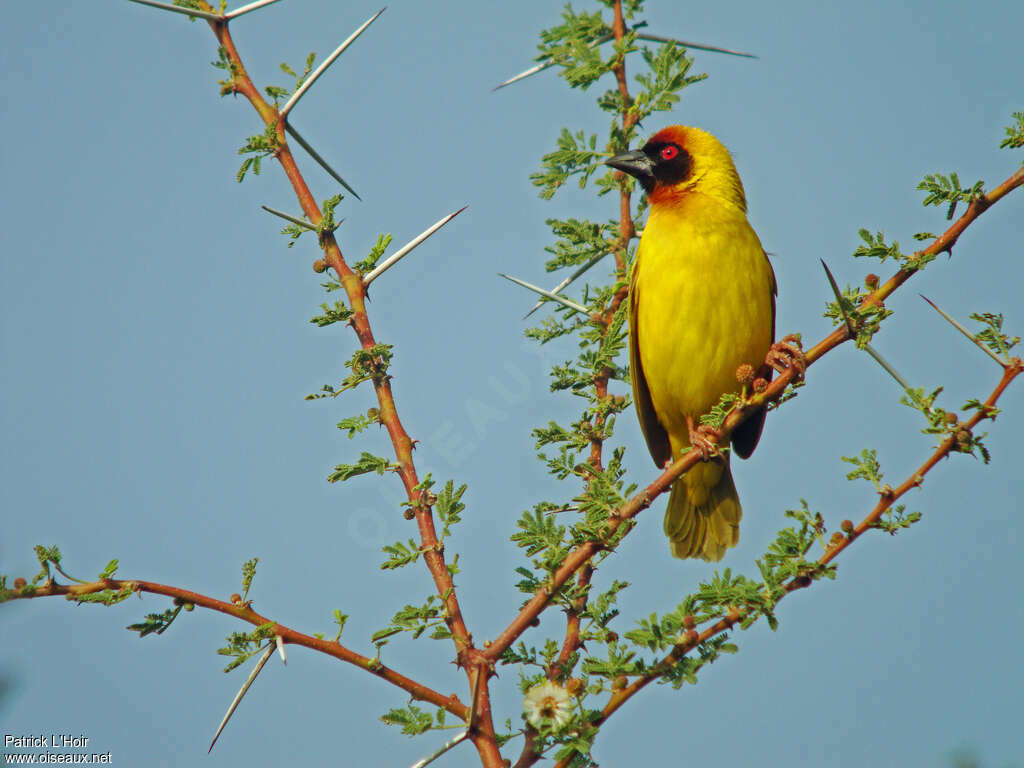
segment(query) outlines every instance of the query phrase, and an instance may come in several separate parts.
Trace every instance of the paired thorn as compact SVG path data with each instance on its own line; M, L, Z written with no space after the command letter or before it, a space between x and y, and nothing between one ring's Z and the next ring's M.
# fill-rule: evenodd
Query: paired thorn
M821 261L836 299L837 305L847 328L849 338L856 338L856 327L844 308L840 291L836 282L829 268L823 259ZM865 343L864 349L905 391L910 389L909 384L896 370L870 343Z
M221 734L243 698L252 684L272 655L275 649L275 644L268 644L267 648L231 703L217 730L208 750L208 753L211 752Z
M287 665L287 659L284 641L282 636L278 635L275 635L275 644L278 652L284 665Z
M309 222L265 205L261 205L261 208L269 213L309 230L316 232L318 228L309 223Z
M576 270L571 275L556 286L549 292L553 295L558 294L565 288L605 257L611 251L604 251L591 259ZM544 301L538 301L523 318L524 320L532 314L543 305Z
M519 279L503 273L497 273L502 277L547 298L585 315L589 315L588 309L579 304L563 297L553 292L543 289Z
M130 0L134 2L173 12L179 13L193 17L203 18L212 21L223 22L226 17L222 15L196 9L177 6L152 0Z
M759 58L755 55L730 49L685 41L677 39L646 33L638 33L637 38L644 40L659 43L673 43L686 48L727 54L750 58ZM538 73L552 66L557 62L549 60L532 67L501 83L491 90L495 91ZM592 49L614 39L614 35L608 34L594 40L588 47ZM632 32L646 25L646 21L631 27Z
M291 124L286 122L285 129L308 154L330 175L357 199L361 201L360 197L355 191L302 137Z
M194 17L204 18L211 21L222 22L228 21L265 6L280 1L278 0L258 0L235 10L223 14L219 14L150 0L130 0L138 3Z
M967 329L933 302L922 294L918 294L945 319L983 351L1005 370L1007 364L1000 359L997 355L980 341Z
M285 119L289 112L316 81L327 69L386 9L386 7L379 11L365 22L354 32L330 55L318 66L289 99L279 112L280 119Z
M256 0L256 1L235 10L226 13L224 17L227 21L236 18L265 6L280 1L278 0Z
M465 206L440 220L409 242L363 277L363 286L368 286L379 276L427 239L469 206Z

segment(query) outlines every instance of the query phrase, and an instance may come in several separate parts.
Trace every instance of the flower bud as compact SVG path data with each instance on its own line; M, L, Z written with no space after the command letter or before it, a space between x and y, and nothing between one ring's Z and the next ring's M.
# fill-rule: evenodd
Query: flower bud
M748 385L752 383L755 376L755 372L753 366L748 363L743 363L737 368L735 373L736 379L741 385Z
M327 262L323 259L317 259L313 264L313 271L319 274L324 273L327 269Z

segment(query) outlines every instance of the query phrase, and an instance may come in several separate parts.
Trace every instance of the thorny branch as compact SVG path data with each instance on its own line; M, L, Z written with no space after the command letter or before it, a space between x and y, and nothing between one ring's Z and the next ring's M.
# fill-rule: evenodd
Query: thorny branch
M557 593L579 569L605 546L600 542L588 541L578 546L568 555L543 588L538 590L513 620L485 650L485 655L495 660L525 632ZM606 539L610 540L621 525L649 506L657 496L669 490L674 481L702 459L695 448L677 459L653 482L609 516ZM983 213L1013 190L1024 185L1024 169L1020 169L991 191L974 200L962 216L921 253L927 255L934 255L950 249L965 230ZM779 399L797 376L795 368L789 368L774 379L763 392L750 398L744 407L730 414L719 431L719 438L726 437L755 410ZM843 324L804 353L808 367L850 338L850 330ZM862 306L879 305L914 274L915 270L904 267L863 299Z
M258 627L272 624L272 633L282 638L284 642L313 649L364 669L380 678L401 688L415 698L435 705L462 719L468 719L470 709L454 695L445 696L397 672L375 658L367 657L355 652L336 641L323 639L301 633L253 611L249 602L242 601L234 602L221 601L189 590L147 581L119 579L103 579L90 583L60 584L50 580L40 585L9 592L9 600L63 595L70 601L109 590L116 592L128 590L138 593L150 593L174 598L177 603L195 605L228 615Z
M419 490L420 481L412 456L413 442L399 418L388 376L373 379L380 419L390 435L400 476L416 520L425 561L445 609L444 618L454 639L457 659L475 693L472 711L454 695L446 696L403 675L374 659L357 653L338 643L304 634L255 613L247 602L223 602L191 591L151 582L107 579L89 583L63 585L51 580L36 587L8 592L11 599L64 595L70 600L108 590L129 590L163 595L230 615L256 626L270 625L285 642L310 648L360 667L467 722L468 732L487 768L504 765L495 738L488 686L495 662L534 622L560 590L575 576L577 585L587 587L593 572L592 558L608 545L591 540L573 549L554 574L492 643L476 649L464 620L434 523L432 501ZM207 21L232 66L226 90L246 96L266 125L275 127L275 153L309 221L316 227L323 216L297 165L286 137L286 118L264 99L250 79L228 29L228 16ZM353 315L350 322L363 350L377 346L365 307L366 292L362 277L347 264L332 231L320 237L326 261L345 290ZM699 633L692 632L659 663L628 686L614 693L595 724L603 722L638 692L700 644L732 628L745 614L738 610ZM910 479L883 494L875 508L841 540L832 543L818 562L827 565L877 521L897 500L918 484L933 467L955 449L955 438L948 437ZM677 460L642 491L609 516L605 541L611 541L619 528L639 514L701 458L693 450ZM982 213L1024 182L1023 168L988 193L973 200L965 213L921 254L929 256L951 250L959 237ZM627 248L635 234L629 189L620 185L620 239L614 250L617 272L623 284L605 311L590 320L607 329L626 296ZM719 437L726 437L751 413L778 400L797 376L792 368L774 379L765 391L753 397L724 421ZM580 614L586 606L586 594L567 611L566 635L559 655L548 671L549 680L567 676L566 663L580 645ZM1024 362L1014 357L1005 367L1003 377L984 406L963 426L969 430L986 418L1005 389L1024 369ZM906 265L864 299L861 306L880 305L917 270ZM612 67L624 106L620 119L626 135L635 126L623 59ZM849 328L842 325L806 352L808 366L850 338ZM589 461L595 469L601 469L603 412L598 410ZM620 42L626 32L621 0L614 0L614 39ZM599 404L607 401L610 371L606 370L593 381ZM539 759L528 729L524 751L517 765L527 766ZM799 577L786 584L787 593L808 586ZM199 1L200 10L215 12L204 0Z
M925 477L939 462L957 450L957 437L951 434L939 445L928 459L897 488L884 487L880 494L880 499L873 509L846 535L839 534L829 543L825 552L816 562L822 566L830 563L865 532L875 526L884 513L909 491L922 485ZM593 725L598 726L648 684L656 680L699 645L729 630L746 617L750 611L737 609L701 632L691 631L686 639L675 646L669 654L636 680L619 691L614 692ZM995 405L1010 383L1024 371L1024 360L1014 357L1004 368L1003 376L982 407L968 421L961 423L961 428L971 431L984 419L994 419ZM797 576L784 585L786 595L807 587L813 582L809 578ZM565 768L569 763L563 761L556 764L556 768Z

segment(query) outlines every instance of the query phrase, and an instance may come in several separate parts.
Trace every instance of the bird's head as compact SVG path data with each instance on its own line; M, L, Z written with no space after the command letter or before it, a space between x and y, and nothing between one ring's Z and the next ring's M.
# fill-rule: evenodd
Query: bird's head
M665 128L651 137L641 149L617 155L606 161L607 165L635 177L647 193L652 205L675 202L689 194L699 193L714 197L745 212L746 202L743 187L728 150L712 135L698 128L679 125Z

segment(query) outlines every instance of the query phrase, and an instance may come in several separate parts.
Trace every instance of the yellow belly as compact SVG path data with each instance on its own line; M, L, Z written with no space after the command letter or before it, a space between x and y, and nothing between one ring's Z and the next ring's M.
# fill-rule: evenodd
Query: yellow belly
M740 210L728 208L701 196L696 196L668 210L652 210L644 231L634 277L638 298L636 323L640 358L655 414L669 435L674 456L688 445L686 415L696 419L711 409L723 393L739 390L735 371L743 362L760 369L771 342L773 279L770 266L758 238Z

